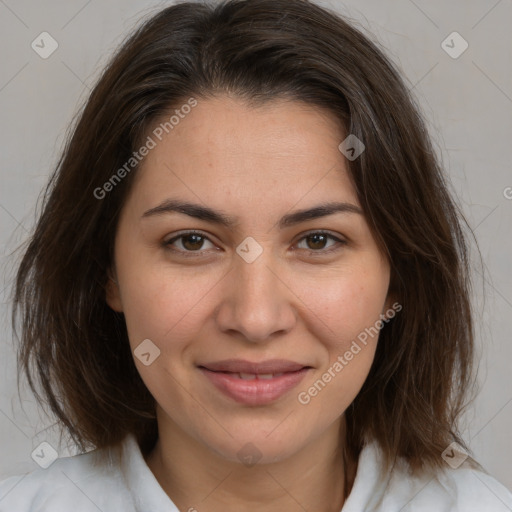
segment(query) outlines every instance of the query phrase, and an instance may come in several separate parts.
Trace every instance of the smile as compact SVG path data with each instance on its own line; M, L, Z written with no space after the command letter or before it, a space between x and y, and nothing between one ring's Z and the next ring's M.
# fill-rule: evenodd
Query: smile
M272 373L251 373L241 372L219 371L212 370L203 366L198 367L202 373L215 388L230 398L238 403L255 406L268 404L277 400L299 384L303 379L311 367L303 367L297 370Z

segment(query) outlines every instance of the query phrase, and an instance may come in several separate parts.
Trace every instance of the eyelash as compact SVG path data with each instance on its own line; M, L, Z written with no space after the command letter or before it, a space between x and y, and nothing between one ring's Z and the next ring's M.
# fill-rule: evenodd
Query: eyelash
M328 255L339 250L348 243L347 242L333 235L329 232L320 230L321 231L311 231L302 236L298 242L298 243L314 235L323 235L339 243L337 247L335 246L325 250L323 249L316 250L302 249L314 257ZM179 254L185 257L196 257L202 253L207 252L203 250L191 251L186 251L179 249L172 248L172 244L176 241L191 235L196 235L213 243L205 234L199 231L192 230L183 232L164 242L163 244L166 249Z

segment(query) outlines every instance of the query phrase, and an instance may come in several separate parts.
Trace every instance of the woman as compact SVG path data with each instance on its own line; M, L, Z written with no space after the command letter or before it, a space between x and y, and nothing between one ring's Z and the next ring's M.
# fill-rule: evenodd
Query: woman
M368 39L337 15L303 0L233 0L213 6L186 2L162 10L132 35L109 64L87 102L49 186L43 211L18 270L14 299L20 344L20 362L34 391L47 402L67 433L86 454L55 461L47 468L0 483L0 510L224 511L229 510L287 511L504 510L512 508L512 495L470 458L456 425L472 381L473 331L469 299L469 266L462 218L447 189L418 110L394 67Z

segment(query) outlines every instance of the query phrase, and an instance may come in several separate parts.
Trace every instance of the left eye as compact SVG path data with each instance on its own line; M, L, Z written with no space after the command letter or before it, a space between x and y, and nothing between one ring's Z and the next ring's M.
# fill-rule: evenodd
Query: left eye
M305 250L312 252L319 252L326 248L325 245L329 239L339 243L343 245L345 242L330 234L325 232L316 232L305 235L299 242L306 241L306 244L310 243L309 247L306 247ZM329 249L322 252L329 252L333 249ZM336 245L336 242L330 246Z
M209 239L208 237L201 233L192 231L180 234L164 242L164 245L176 252L187 253L200 253L206 251L201 251L204 247L205 240L211 244L212 248L216 247ZM345 245L346 242L326 232L311 232L302 237L297 245L299 249L307 251L311 253L328 253L333 250L332 246L341 245ZM331 245L326 247L328 240L335 241ZM304 241L309 247L299 247ZM181 248L176 248L175 243L179 241Z

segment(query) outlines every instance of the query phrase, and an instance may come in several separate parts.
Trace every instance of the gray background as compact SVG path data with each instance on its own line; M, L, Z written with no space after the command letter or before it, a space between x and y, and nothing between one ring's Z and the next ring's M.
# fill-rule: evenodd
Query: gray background
M480 367L480 394L464 418L464 434L480 463L507 487L512 488L511 453L512 388L510 375L512 316L512 273L510 269L512 250L512 178L510 163L512 159L512 0L429 1L413 0L351 0L343 2L332 0L322 3L336 9L359 23L372 39L380 42L402 71L419 102L427 119L436 146L464 211L477 237L485 263L485 273L475 265L475 304ZM9 254L27 235L33 225L37 198L59 154L69 123L83 101L110 54L140 19L169 3L138 0L72 0L48 0L37 2L25 0L0 0L0 42L2 50L2 65L0 71L1 146L0 175L0 251L1 261L0 292L2 296L0 354L0 478L38 468L30 454L43 440L58 448L60 456L75 453L58 444L58 438L49 420L39 413L32 396L23 385L21 400L17 396L15 354L8 317L10 310L7 291L17 258ZM452 31L458 31L470 46L457 60L450 57L440 45ZM30 45L42 31L48 31L58 43L58 49L47 59L42 59Z

